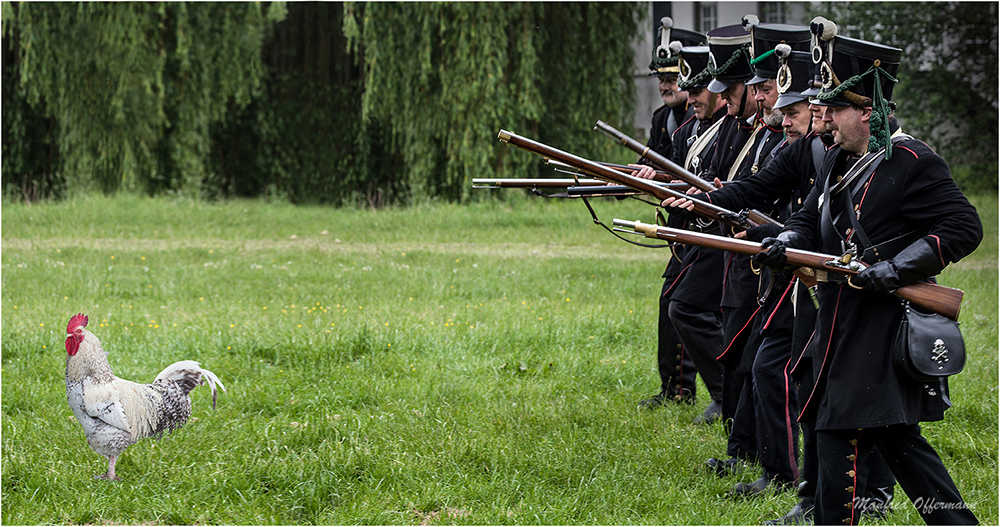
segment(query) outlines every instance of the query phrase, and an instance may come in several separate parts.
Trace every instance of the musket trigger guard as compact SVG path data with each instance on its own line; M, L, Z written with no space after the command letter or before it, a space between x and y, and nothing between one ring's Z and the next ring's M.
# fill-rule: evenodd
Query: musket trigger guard
M719 213L720 217L729 221L733 223L745 226L749 224L749 211L745 209L736 213Z

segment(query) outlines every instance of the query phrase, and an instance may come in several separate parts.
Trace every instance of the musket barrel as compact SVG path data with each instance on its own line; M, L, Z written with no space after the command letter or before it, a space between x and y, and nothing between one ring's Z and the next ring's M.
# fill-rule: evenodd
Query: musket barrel
M675 178L686 182L702 191L716 190L713 185L670 160L621 132L604 122L599 120L595 126L596 130L628 147L652 163L658 168L667 172Z
M501 129L498 137L502 141L543 156L557 160L593 174L594 176L634 188L661 200L671 197L687 199L691 196L661 186L649 180L634 177L617 170L606 167L594 162L544 144ZM745 229L759 225L743 216L705 201L694 199L694 213L722 222L733 227Z
M664 170L672 177L686 182L700 190L707 192L716 189L712 184L699 177L644 145L633 139L604 122L599 120L595 126L595 129L607 136L618 141L635 152L640 154L640 159L645 158L658 167ZM766 223L782 226L781 223L761 212L756 210L751 210L748 214L749 219L758 225Z
M646 236L688 244L718 249L730 252L752 255L765 252L759 243L703 233L676 229L638 222L614 219L612 225L631 229ZM925 282L916 282L898 288L893 294L923 309L936 312L954 320L958 318L964 293L960 290ZM857 274L864 266L850 267L836 264L838 256L797 249L787 248L785 254L789 265L809 268L826 272L852 276Z

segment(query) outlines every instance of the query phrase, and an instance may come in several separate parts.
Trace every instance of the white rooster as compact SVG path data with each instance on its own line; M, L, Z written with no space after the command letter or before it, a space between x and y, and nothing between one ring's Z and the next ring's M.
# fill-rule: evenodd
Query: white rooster
M108 472L94 477L115 480L115 466L118 456L130 445L146 437L158 437L184 426L191 414L192 403L189 394L196 386L207 383L211 388L214 409L217 398L216 383L225 392L225 387L214 373L201 368L199 363L191 360L177 362L164 369L151 384L140 384L115 377L99 340L94 334L85 329L89 319L83 314L77 314L70 319L67 329L66 349L68 354L66 364L66 383L68 402L75 416L82 426L89 445L97 453L109 459Z

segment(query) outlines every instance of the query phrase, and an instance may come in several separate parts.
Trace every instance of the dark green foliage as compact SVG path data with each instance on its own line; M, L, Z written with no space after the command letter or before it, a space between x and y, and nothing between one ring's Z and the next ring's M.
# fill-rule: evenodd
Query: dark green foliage
M211 198L266 196L292 201L379 206L432 199L467 201L472 177L506 174L530 175L538 171L539 158L496 143L497 132L504 127L598 159L621 158L621 149L590 130L597 118L621 125L633 105L631 40L637 31L640 4L444 3L168 3L3 3L4 70L3 181L5 195L23 200L62 196L71 190L136 191L152 194L174 193Z
M950 163L956 180L966 192L997 189L998 137L998 35L997 2L839 2L820 4L823 14L840 26L840 33L850 37L873 41L903 49L903 57L893 98L899 105L897 115L907 132L925 141L934 148Z
M5 57L15 59L4 66L5 89L19 80L14 96L30 105L20 116L4 119L5 132L23 133L30 145L29 132L51 119L51 133L39 134L38 141L51 141L58 155L36 160L18 145L5 143L5 152L21 162L3 166L5 190L9 194L30 184L32 174L45 174L39 192L49 195L63 186L80 190L95 188L108 192L126 188L154 193L177 191L198 196L211 148L208 131L211 124L225 120L231 102L244 107L258 88L262 70L259 54L268 27L280 13L263 14L257 3L88 3L4 3L3 30ZM23 105L18 100L12 107L19 110Z
M365 70L364 117L384 120L391 131L393 150L402 154L405 164L400 173L417 198L438 197L458 201L469 197L471 178L494 173L528 175L536 172L538 159L509 148L495 148L497 131L507 129L553 143L561 148L601 158L612 156L616 146L591 131L596 119L623 122L628 118L634 95L629 82L633 60L628 42L637 32L638 5L621 3L382 3L348 4L344 31L359 47Z

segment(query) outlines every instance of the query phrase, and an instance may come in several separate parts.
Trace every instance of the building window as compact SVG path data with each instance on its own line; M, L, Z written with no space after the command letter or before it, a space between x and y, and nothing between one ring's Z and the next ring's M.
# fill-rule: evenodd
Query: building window
M771 1L769 2L760 2L759 16L761 23L787 23L788 15L788 5L786 2L776 1Z
M717 2L695 2L696 7L697 25L701 33L707 33L718 26L718 7Z

